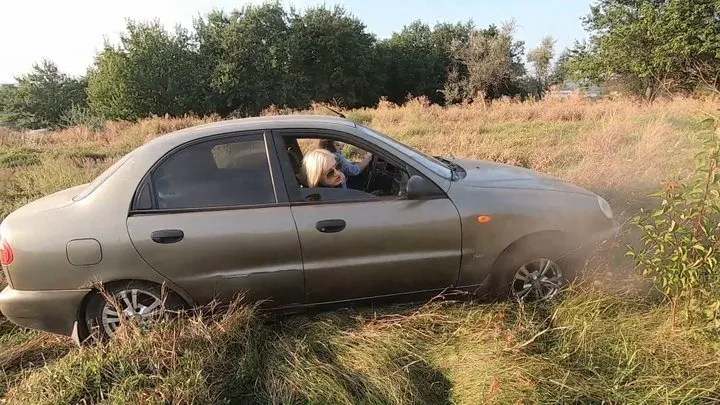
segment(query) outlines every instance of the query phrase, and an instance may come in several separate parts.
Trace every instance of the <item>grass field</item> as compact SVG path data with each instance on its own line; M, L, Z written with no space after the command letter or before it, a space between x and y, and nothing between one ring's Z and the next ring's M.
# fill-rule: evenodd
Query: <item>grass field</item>
M74 348L67 339L19 329L0 319L0 394L9 403L294 403L321 404L644 403L717 403L720 399L720 345L682 322L672 326L670 309L651 293L623 256L633 238L625 224L621 237L587 263L588 277L555 305L518 305L438 301L422 305L385 308L360 308L271 319L239 305L226 313L186 319L145 332L129 325L115 341L97 347ZM526 167L562 177L607 197L622 223L642 207L653 203L645 195L659 187L662 180L685 177L693 168L692 158L698 149L696 135L713 130L704 119L720 107L720 102L685 99L659 101L649 106L625 100L586 101L574 98L523 103L497 102L492 105L439 108L415 99L400 107L383 103L376 109L347 111L348 118L367 124L427 153L493 160ZM0 218L27 201L60 189L88 181L121 155L156 135L210 120L153 118L137 123L108 123L103 131L76 128L34 135L0 131Z

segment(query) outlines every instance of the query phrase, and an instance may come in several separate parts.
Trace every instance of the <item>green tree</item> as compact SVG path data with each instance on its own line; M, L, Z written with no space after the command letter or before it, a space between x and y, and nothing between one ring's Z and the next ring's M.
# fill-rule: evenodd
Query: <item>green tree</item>
M137 23L129 20L118 46L106 43L104 49L98 56L88 75L88 92L90 108L97 114L109 119L134 119L150 115L163 115L168 114L176 116L192 112L204 112L205 108L200 102L199 84L202 79L197 68L199 60L193 46L192 38L184 28L177 27L175 33L171 34L157 21Z
M415 21L390 38L380 42L378 48L382 61L385 83L383 87L383 95L393 102L402 102L409 94L415 96L424 95L434 102L441 103L443 99L441 91L447 78L447 72L451 57L451 51L454 43L467 44L470 36L475 28L472 22L451 24L447 23L439 23L432 29L426 24L419 21Z
M701 135L702 151L696 155L695 174L685 182L667 181L664 189L651 195L659 200L659 208L648 211L643 210L632 219L639 232L641 246L630 246L626 254L634 258L635 264L644 276L651 278L658 289L666 295L672 305L674 322L677 309L682 309L688 320L699 323L709 331L716 333L720 332L720 247L720 150L720 129L717 125L717 117L712 117L716 127L715 134Z
M5 88L3 99L4 120L12 127L33 129L46 128L55 128L61 126L63 113L69 110L74 106L83 107L86 103L86 82L84 78L76 78L60 72L54 62L44 59L38 64L34 64L31 72L16 78L17 86Z
M690 91L697 85L699 73L707 77L717 77L720 72L720 25L716 19L719 3L714 0L599 0L584 20L585 27L591 33L589 43L577 44L573 64L580 77L599 82L620 82L625 86L651 100L663 89L674 91Z
M237 111L243 114L256 113L271 104L282 105L294 104L294 80L288 77L289 54L292 50L288 48L288 15L278 3L267 3L260 6L249 5L229 13L215 11L196 21L195 26L203 76L202 91L209 109L224 115Z
M398 103L403 101L409 94L417 96L423 94L433 97L435 92L441 87L444 80L445 70L443 58L443 50L436 46L432 39L433 32L428 25L419 21L415 21L402 29L399 33L394 33L391 38L379 43L378 47L386 75L382 93L391 101Z
M95 118L131 120L151 115L173 115L218 113L223 116L253 115L273 104L281 107L306 108L312 101L327 102L339 101L346 107L372 106L383 94L395 102L402 102L407 95L426 96L434 103L474 98L479 92L490 98L527 92L521 60L524 43L514 40L511 30L477 29L473 23L439 23L432 28L416 20L388 39L378 42L361 21L341 7L314 7L301 12L285 10L277 0L259 5L248 5L230 12L213 11L194 20L192 33L180 26L169 32L158 21L142 22L128 21L118 43L107 42L88 71L87 91L90 114L82 106L60 107L68 113L59 115L65 123L99 122ZM16 119L18 114L33 115L30 108L16 107ZM6 90L7 94L23 93L18 90Z
M257 6L249 5L229 13L215 11L196 21L195 27L201 64L206 80L203 84L203 93L212 110L224 115L232 113L239 115L255 114L272 104L296 108L305 108L313 101L340 101L349 107L370 105L379 99L383 74L374 37L366 32L364 24L340 7L329 8L323 7L310 8L301 14L292 9L287 13L277 1Z
M451 53L452 57L445 86L443 90L446 101L451 102L466 100L475 100L479 97L490 99L496 98L506 95L523 95L526 91L523 81L525 74L525 69L520 57L523 53L524 43L513 39L514 23L504 25L501 29L491 26L486 30L477 30L471 33L467 43L456 41L453 45Z
M108 119L128 119L140 116L139 109L133 104L132 89L127 86L132 87L128 66L129 62L126 54L120 50L106 44L104 49L96 58L95 63L88 73L88 97L89 105L93 113Z
M548 85L561 85L572 77L571 66L571 58L572 56L570 50L565 49L559 56L555 62L552 69L548 79Z
M7 118L6 112L8 108L9 99L16 88L14 84L0 84L0 123L4 123Z
M544 87L548 84L551 71L551 65L554 55L555 40L549 36L545 36L539 46L529 51L527 57L528 61L532 64L536 80L537 79Z
M352 107L372 104L378 100L380 84L375 80L380 72L378 55L375 49L375 36L367 32L364 24L357 18L347 13L340 5L332 8L318 7L307 9L303 15L292 11L290 22L289 48L289 76L296 83L293 89L297 107L304 107L310 100L326 102L340 100L345 106Z

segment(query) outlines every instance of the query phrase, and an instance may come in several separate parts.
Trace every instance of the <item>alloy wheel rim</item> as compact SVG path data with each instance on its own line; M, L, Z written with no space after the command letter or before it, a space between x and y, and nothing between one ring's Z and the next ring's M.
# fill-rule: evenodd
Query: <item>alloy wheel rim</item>
M142 289L132 288L133 289L122 290L114 295L116 306L109 303L106 303L102 311L101 318L103 329L108 336L113 336L121 322L121 318L135 320L144 320L161 314L163 310L162 301L160 297L153 293Z
M554 297L561 290L563 283L563 276L561 268L555 261L545 258L539 258L526 263L517 270L512 281L512 293L515 299L522 301L541 300L546 300Z

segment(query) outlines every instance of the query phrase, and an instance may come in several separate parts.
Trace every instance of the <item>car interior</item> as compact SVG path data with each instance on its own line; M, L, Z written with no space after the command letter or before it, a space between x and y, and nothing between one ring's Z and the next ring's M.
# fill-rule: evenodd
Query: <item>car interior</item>
M374 151L370 151L373 155L370 163L358 176L348 176L346 184L348 188L308 188L301 175L301 167L304 154L303 149L307 151L318 148L318 144L321 139L333 139L329 137L284 136L283 140L295 177L302 199L308 201L345 199L382 198L400 198L404 196L406 187L409 177L407 171L385 159L382 155ZM352 162L356 163L364 157L366 152L361 147L340 141L351 151L351 155L360 155L358 159L348 159Z

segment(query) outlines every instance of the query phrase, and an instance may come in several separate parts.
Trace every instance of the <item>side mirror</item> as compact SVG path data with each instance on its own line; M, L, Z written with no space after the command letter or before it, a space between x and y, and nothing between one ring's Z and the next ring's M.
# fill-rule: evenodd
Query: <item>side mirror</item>
M417 175L412 175L408 181L406 188L406 194L408 199L413 200L423 199L437 194L438 190L436 186L422 177Z

